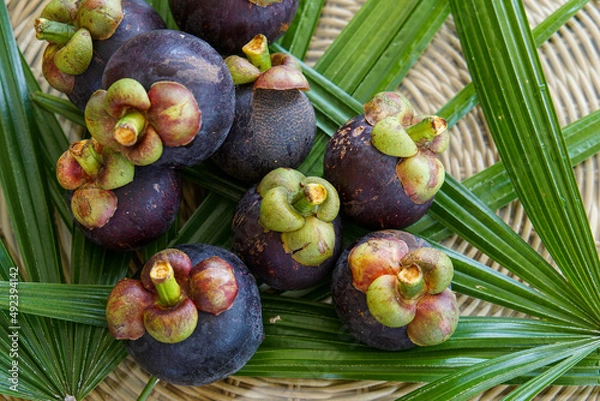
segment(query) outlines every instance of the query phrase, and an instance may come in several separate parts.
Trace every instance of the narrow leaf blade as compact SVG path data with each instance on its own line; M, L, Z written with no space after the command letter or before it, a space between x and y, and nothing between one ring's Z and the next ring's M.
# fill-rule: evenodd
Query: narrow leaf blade
M543 242L566 277L581 294L587 308L598 319L600 296L597 289L600 284L600 262L583 205L569 161L567 148L558 123L526 16L521 4L497 1L489 2L476 0L464 2L457 2L453 0L451 4L461 42L487 122L499 152L518 195Z

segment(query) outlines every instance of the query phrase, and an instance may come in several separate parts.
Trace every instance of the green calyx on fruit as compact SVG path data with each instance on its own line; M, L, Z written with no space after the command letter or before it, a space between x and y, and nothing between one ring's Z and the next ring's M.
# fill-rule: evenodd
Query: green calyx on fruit
M202 120L202 115L194 96L184 85L170 81L161 81L154 83L148 91L138 82L129 78L124 78L115 82L106 90L98 90L90 97L84 112L87 127L93 138L103 145L110 147L124 155L133 164L142 166L151 164L159 159L165 146L170 147L185 146L194 139L200 128Z
M418 146L395 116L391 116L379 121L373 128L371 134L371 143L380 151L390 156L400 157L405 158L413 156L418 152Z
M116 195L111 191L102 189L95 187L84 187L76 190L73 194L71 200L71 210L76 220L81 224L91 230L95 228L100 228L107 224L114 214L117 208L118 201Z
M238 293L238 286L232 266L224 260L215 256L205 259L194 267L189 276L189 284L188 295L198 307L201 310L212 314L216 316L229 309Z
M217 315L231 308L238 292L238 285L231 264L218 257L210 257L193 266L189 257L181 250L169 248L157 253L146 262L142 269L139 280L123 279L113 289L108 300L106 314L109 329L115 338L134 340L140 338L146 331L158 341L166 343L175 343L185 340L194 332L201 312Z
M90 229L103 227L115 213L117 206L117 199L112 190L128 184L133 180L135 171L134 165L110 148L104 147L91 138L72 143L68 150L63 153L57 162L56 173L59 184L65 189L74 191L71 202L71 209L76 220L84 226Z
M395 116L402 126L411 125L414 116L413 107L407 98L397 91L387 91L375 94L370 101L364 104L364 112L365 118L370 125L374 126L380 121L388 117Z
M406 243L398 239L380 239L374 238L354 247L349 254L348 261L353 277L353 282L356 289L366 294L367 305L371 314L378 322L389 327L407 327L408 336L416 345L435 345L447 340L454 331L458 323L459 311L455 296L449 288L454 273L452 262L446 254L433 248L423 247L409 252Z
M145 332L145 327L143 323L143 316L144 310L154 303L155 297L143 287L140 281L125 278L119 281L112 290L108 298L106 309L106 313L109 332L118 340L127 339L134 340L142 337Z
M245 58L234 55L226 58L225 62L228 67L235 85L254 83L253 89L278 90L299 90L306 91L310 89L308 82L302 73L302 68L300 62L289 54L279 53L270 54L269 52L267 39L263 34L257 35L241 49L247 57Z
M426 150L420 150L414 156L400 160L396 166L396 172L403 185L405 191L413 202L417 204L422 204L433 198L443 184L445 176L445 171L442 164L432 151Z
M198 312L195 306L191 300L182 296L181 288L175 277L173 268L168 260L157 260L153 264L149 272L150 278L158 295L158 300L144 311L143 316L144 326L147 332L158 341L168 343L176 343L184 340L192 334L196 327L198 320Z
M54 57L60 48L58 45L50 44L45 49L42 58L42 74L51 86L59 91L68 95L73 91L75 79L74 75L67 74L59 70L54 61Z
M302 264L308 266L317 266L321 264L332 256L335 248L335 231L332 223L323 221L314 216L306 216L304 225L296 231L281 233L281 239L286 252L292 254L293 259Z
M443 183L445 175L445 171L443 166L436 156L446 150L449 144L449 135L447 131L447 123L443 118L432 115L414 115L413 107L408 100L398 92L382 92L375 95L364 107L366 121L373 126L371 134L371 144L378 150L386 155L400 158L396 169L397 175L410 199L417 204L422 204L433 198Z
M234 80L234 83L237 85L245 84L254 82L260 76L261 72L258 67L255 66L249 61L245 58L235 55L233 55L228 57L224 60Z
M353 281L353 286L358 290L365 293L372 282L378 277L382 275L397 275L400 268L400 262L402 258L408 251L408 247L405 241L393 238L387 239L370 239L352 249L348 256L349 265L352 271Z
M281 238L284 248L297 262L307 266L317 266L333 255L335 244L335 234L332 222L339 214L340 200L336 190L329 182L319 177L306 177L301 173L295 170L287 168L278 168L267 174L257 186L257 191L262 197L259 222L265 229L281 233Z
M103 40L112 36L123 18L123 14L120 0L85 0L81 1L69 0L52 0L43 10L40 17L35 20L34 25L37 39L47 41L51 50L46 52L43 62L43 70L56 70L68 76L73 76L81 74L86 71L90 64L93 56L93 40ZM50 77L49 83L58 90L65 91L65 78L58 79L56 71ZM67 86L68 93L72 90Z
M414 319L407 327L407 333L412 342L420 346L425 346L436 345L444 342L451 337L457 327L460 313L455 295L450 289L447 288L439 294L427 294L419 301Z

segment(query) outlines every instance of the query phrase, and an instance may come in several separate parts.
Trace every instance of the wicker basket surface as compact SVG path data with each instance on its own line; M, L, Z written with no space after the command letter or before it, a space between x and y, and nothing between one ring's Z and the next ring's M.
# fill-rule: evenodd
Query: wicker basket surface
M540 55L561 125L566 125L598 109L600 102L600 77L596 68L600 63L600 12L597 1L593 0L540 48ZM392 400L416 388L419 384L377 381L263 379L234 376L218 383L201 387L181 387L159 382L149 399L154 400L343 400L349 401ZM432 113L440 108L471 80L461 52L453 21L449 18L399 88L413 103L418 112ZM491 137L485 125L481 110L477 107L452 128L450 150L442 155L442 161L449 173L459 180L467 178L497 161L498 157ZM41 77L41 55L44 44L36 40L31 23L48 1L26 0L6 0L15 35L25 58L36 76ZM327 0L306 58L308 65L314 64L366 0ZM137 398L150 377L128 358L87 398L91 400L132 400ZM575 168L576 175L595 238L599 238L598 208L600 204L598 189L600 154L585 161ZM499 211L499 215L537 250L550 260L520 204L514 202ZM600 388L555 386L545 390L537 399L552 400L594 400L600 398ZM517 312L462 295L457 294L462 315L522 316ZM564 3L564 0L524 0L531 26L535 26ZM443 244L504 272L510 274L465 242L456 237L452 237ZM4 199L0 196L0 232L14 249L9 219ZM475 399L486 400L500 399L508 393L508 386L499 386L480 395ZM81 132L67 122L62 123L69 138L76 138ZM43 90L58 94L40 77Z

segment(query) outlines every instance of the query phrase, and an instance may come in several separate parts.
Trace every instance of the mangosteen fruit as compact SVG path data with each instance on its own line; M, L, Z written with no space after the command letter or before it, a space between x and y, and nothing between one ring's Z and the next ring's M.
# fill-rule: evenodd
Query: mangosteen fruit
M81 1L69 0L52 0L42 11L40 18L35 20L36 37L41 40L46 40L48 44L44 52L42 64L42 73L51 86L67 95L73 104L83 110L92 93L101 88L102 73L109 58L125 41L141 33L166 28L164 21L156 11L144 0L85 0Z
M202 1L188 0L169 0L169 5L176 24L181 30L202 38L208 42L223 55L237 54L241 48L245 44L258 34L264 34L271 43L285 33L293 20L298 7L298 0L206 0Z
M434 115L414 115L413 108L409 101L398 92L383 92L375 95L364 107L365 113L351 119L337 130L329 142L324 155L324 177L336 187L341 200L343 213L362 225L372 229L402 229L418 221L428 210L444 180L445 170L437 155L445 150L449 143L446 120Z
M124 341L125 347L133 359L144 369L159 379L175 385L203 385L223 379L241 369L257 350L264 337L260 296L255 280L241 260L231 252L218 247L204 244L185 244L159 252L149 259L135 278L125 278L118 282L111 292L107 302L106 315L109 331L116 339Z
M459 310L455 295L450 288L454 270L451 259L443 252L432 247L424 240L401 230L382 230L367 234L350 244L341 254L333 271L332 288L332 298L338 315L351 334L360 341L375 348L393 351L408 349L413 347L437 345L449 339L456 329L459 318Z
M206 42L192 35L177 31L162 29L138 35L125 43L111 56L104 70L102 84L104 88L93 93L85 108L86 125L94 138L103 145L116 150L135 165L143 166L151 164L177 168L193 166L211 156L224 140L234 119L235 95L232 78L222 57Z
M69 148L58 160L56 172L59 183L67 190L67 198L76 224L91 241L108 249L123 251L135 250L151 242L167 231L176 218L181 202L181 180L180 173L173 169L152 166L136 167L117 152L101 145L92 138L72 143Z
M259 183L248 190L237 205L232 223L233 249L257 278L277 290L298 290L308 288L317 284L330 273L342 248L341 220L339 216L339 199L332 185L320 177L307 177L295 170L286 168L278 168L266 175Z
M300 64L292 55L280 53L269 54L266 37L262 35L258 35L243 48L247 57L231 56L225 59L236 85L236 102L234 122L227 137L212 159L221 169L231 176L249 184L254 184L273 169L280 167L297 168L308 155L313 145L317 129L314 109L304 92L309 89L309 84L302 74Z

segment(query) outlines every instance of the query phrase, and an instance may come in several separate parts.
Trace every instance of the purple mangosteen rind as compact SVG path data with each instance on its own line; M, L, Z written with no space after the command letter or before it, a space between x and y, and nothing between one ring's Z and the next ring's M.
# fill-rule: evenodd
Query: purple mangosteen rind
M427 211L433 202L434 198L420 204L414 203L407 194L396 172L398 161L397 157L385 155L371 145L371 132L373 127L367 122L363 114L350 120L336 132L330 141L325 152L324 178L330 182L336 187L342 203L342 210L344 214L351 217L360 224L373 229L395 228L399 229L404 228L418 221Z
M317 130L314 110L307 96L299 90L274 91L264 90L253 90L251 85L238 85L235 90L236 98L235 117L227 138L211 159L227 174L249 184L254 184L270 171L279 167L297 168L308 155L313 146ZM284 110L291 111L290 115L286 116Z
M249 184L254 184L270 171L279 167L297 168L305 160L313 146L317 129L314 109L308 97L302 92L309 90L308 82L302 73L300 64L292 55L279 53L269 54L266 36L259 34L243 47L247 59L236 55L228 57L225 61L229 68L236 87L235 117L227 138L213 156L212 160L227 174Z
M164 381L177 385L195 386L215 382L237 372L254 354L264 339L260 295L254 278L240 259L231 252L221 248L204 244L187 244L174 247L189 256L191 262L195 266L208 259L217 257L230 265L239 290L229 309L217 315L199 310L197 326L189 337L177 343L166 343L158 341L147 333L135 340L124 340L125 347L134 360L149 373Z
M161 29L139 35L129 41L113 54L105 68L101 85L106 89L121 78L131 78L137 81L148 91L154 83L164 81L178 82L192 92L201 113L202 120L201 125L193 140L189 144L175 147L166 147L155 165L180 168L192 166L210 157L224 141L233 121L235 102L235 93L232 78L221 56L206 42L190 34L173 30Z
M256 277L273 288L280 290L292 290L305 289L317 284L329 275L342 249L342 231L341 216L337 217L331 221L334 231L335 243L332 255L318 265L314 266L305 265L295 260L282 244L282 233L265 229L260 222L260 207L262 200L261 194L257 191L257 187L253 185L244 195L237 205L232 225L233 249L241 258Z
M150 243L166 232L175 220L180 208L182 179L178 171L171 169L148 166L146 167L136 167L133 181L126 185L112 190L117 199L117 206L115 212L104 226L97 228L89 229L76 221L77 225L88 239L105 248L117 251L129 251L138 249ZM67 191L67 199L70 203L73 195L73 191Z
M257 34L264 34L271 43L285 33L290 25L296 13L298 6L298 0L267 1L231 0L214 0L199 2L191 0L170 0L169 5L173 16L177 25L181 30L199 37L211 44L223 56L240 53L242 47Z
M50 44L46 51L51 53L45 56L46 60L42 64L44 75L54 88L66 94L69 100L81 110L85 109L86 104L93 92L101 88L102 73L109 58L119 47L129 39L141 33L166 28L165 23L158 13L144 0L121 0L122 18L116 29L108 39L100 40L92 39L93 51L90 63L83 73L76 75L64 74L57 69L52 60L56 51L56 45ZM71 19L76 17L76 9L70 12ZM61 19L61 17L54 12L54 18ZM68 18L63 17L62 22L68 22Z
M409 302L404 304L409 315L407 324L393 328L383 323L374 316L370 308L367 293L355 286L355 278L349 258L353 250L372 242L403 242L404 263L410 264L415 261L414 256L420 260L421 255L434 255L430 261L435 259L442 253L430 247L427 241L408 233L398 230L382 230L367 234L351 243L341 254L333 271L332 290L332 298L338 315L350 333L358 340L370 346L384 350L395 351L409 349L417 345L433 345L447 340L454 330L458 321L458 306L447 277L442 280L448 286L443 289L434 286L427 290L420 288L408 296L416 299L411 307ZM390 279L396 285L395 279L386 272L374 279L369 287L369 291L384 279ZM404 295L396 293L390 303L405 302ZM408 265L402 268L410 270L412 266ZM435 281L435 278L429 277L426 281ZM423 316L415 319L415 313ZM423 270L427 271L429 267L425 266ZM409 326L413 332L409 334ZM442 259L447 258L443 253ZM440 327L433 327L439 323ZM430 262L422 262L426 265Z

